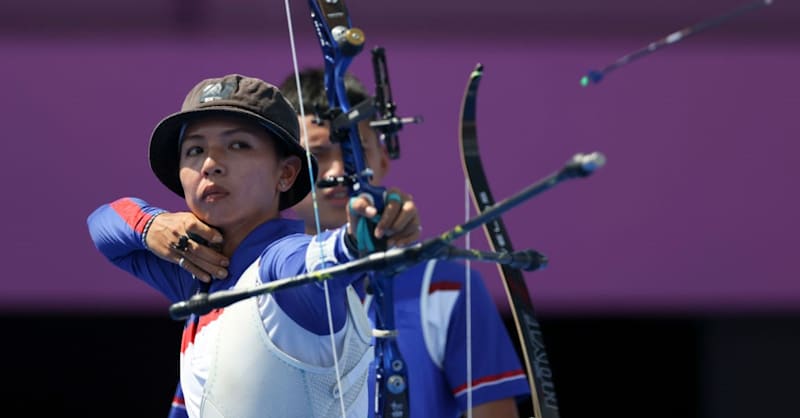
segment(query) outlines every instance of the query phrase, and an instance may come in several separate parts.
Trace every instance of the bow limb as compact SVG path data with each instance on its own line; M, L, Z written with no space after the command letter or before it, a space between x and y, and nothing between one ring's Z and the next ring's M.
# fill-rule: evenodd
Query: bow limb
M559 411L549 362L545 349L539 324L534 314L533 305L521 270L507 265L498 265L499 270L512 312L520 344L522 357L531 390L534 418L559 418ZM480 213L495 205L483 168L478 147L476 118L478 86L482 76L483 67L479 63L470 76L462 103L460 131L460 151L464 170L474 203ZM502 218L498 217L482 226L493 251L514 253ZM540 265L545 265L546 259L537 253L540 258Z

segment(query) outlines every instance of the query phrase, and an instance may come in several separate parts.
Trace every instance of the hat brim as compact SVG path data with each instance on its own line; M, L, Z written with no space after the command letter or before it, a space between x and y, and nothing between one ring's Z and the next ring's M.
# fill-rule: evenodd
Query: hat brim
M184 124L197 118L212 115L233 115L243 117L261 125L272 134L274 138L282 144L290 155L294 155L300 158L302 165L301 169L292 187L285 192L281 192L279 210L284 210L293 206L299 202L310 192L312 177L316 179L317 163L312 154L311 159L313 177L309 173L308 161L305 150L299 143L294 136L277 124L257 114L244 109L230 106L215 106L215 107L191 110L176 113L166 117L157 125L152 134L149 146L149 160L151 169L159 180L169 189L181 197L185 196L179 177L179 137Z

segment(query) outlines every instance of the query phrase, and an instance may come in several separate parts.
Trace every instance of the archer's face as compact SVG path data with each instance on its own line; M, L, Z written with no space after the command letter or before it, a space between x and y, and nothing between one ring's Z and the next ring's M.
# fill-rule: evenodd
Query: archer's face
M240 118L228 116L213 116L190 123L186 128L180 151L179 175L189 209L202 221L225 230L231 228L249 230L266 221L278 216L279 193L291 187L300 167L300 160L296 157L280 159L276 153L274 139L265 129L256 124Z
M308 147L310 151L317 159L319 170L318 180L324 178L344 175L344 166L340 145L331 143L329 124L321 126L313 122L313 116L306 116L305 119L299 118L300 125L305 125L308 137ZM346 211L349 199L348 191L345 186L337 186L332 188L316 189L321 229L332 229L344 225L347 221ZM365 157L367 166L375 172L371 183L380 184L388 169L389 160L386 152L381 145L376 132L369 125L369 121L361 121L359 125L359 132L362 139L362 147ZM315 219L312 198L311 193L293 208L299 217L305 222L307 231L313 231L315 227Z

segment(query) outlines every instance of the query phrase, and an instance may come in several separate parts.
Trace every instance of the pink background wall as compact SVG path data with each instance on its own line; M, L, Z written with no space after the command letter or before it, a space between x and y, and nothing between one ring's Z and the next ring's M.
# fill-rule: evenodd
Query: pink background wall
M420 205L428 237L463 221L463 181L457 142L459 107L467 77L477 61L486 66L478 102L478 129L485 166L496 199L502 199L554 171L576 152L604 151L609 164L592 178L567 182L521 206L505 217L515 248L533 247L550 257L550 268L527 276L536 309L546 312L687 312L797 310L800 290L795 258L800 245L800 203L796 183L800 151L797 115L800 105L797 5L784 1L649 56L613 73L600 85L582 89L577 82L588 69L598 68L675 30L741 4L722 1L651 4L619 0L603 4L574 0L555 4L514 1L495 2L489 10L482 2L349 2L355 25L366 30L369 46L386 46L394 95L401 114L425 116L424 124L408 127L401 135L403 158L395 162L387 182L411 190ZM41 1L8 6L13 13L0 20L0 77L4 86L0 104L5 148L0 157L5 172L1 216L6 221L0 310L40 311L53 309L166 312L167 302L156 293L106 262L91 245L84 218L99 204L129 194L177 210L183 204L161 188L147 167L146 148L150 132L161 117L176 110L186 91L200 78L238 72L277 82L292 70L281 2L141 2L123 4L87 1L66 4ZM293 11L301 65L318 65L321 55L311 36L304 2L294 2ZM368 53L361 54L353 71L372 87ZM502 290L491 266L479 266L500 303ZM472 236L474 246L486 247L481 232Z

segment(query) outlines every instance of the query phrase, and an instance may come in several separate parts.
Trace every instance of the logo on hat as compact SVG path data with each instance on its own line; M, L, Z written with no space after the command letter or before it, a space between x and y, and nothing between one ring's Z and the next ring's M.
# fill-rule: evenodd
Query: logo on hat
M229 80L225 80L227 81L213 83L208 85L203 88L199 97L199 103L206 103L212 101L230 98L236 89L235 83Z

